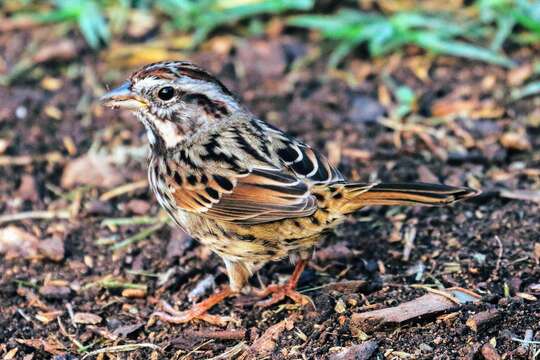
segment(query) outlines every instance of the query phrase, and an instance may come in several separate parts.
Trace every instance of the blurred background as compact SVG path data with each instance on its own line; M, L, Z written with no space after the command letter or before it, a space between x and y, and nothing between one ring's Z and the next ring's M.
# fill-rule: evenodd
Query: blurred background
M39 1L0 1L0 305L0 356L84 354L115 344L131 344L141 359L156 354L187 356L182 349L202 346L188 358L209 358L240 344L238 353L252 345L252 337L202 344L200 337L188 337L179 326L172 331L146 322L161 296L176 305L198 298L189 291L205 280L204 294L225 281L219 260L180 231L166 226L167 219L146 187L147 144L143 127L129 113L101 108L97 99L139 67L155 61L188 59L213 72L259 117L298 136L326 154L334 164L353 180L418 181L465 185L484 190L478 199L447 209L369 209L330 238L313 261L321 266L308 270L303 285L317 301L320 318L299 323L298 332L269 353L283 357L301 355L311 358L371 337L381 354L406 353L416 356L474 354L476 344L492 341L500 354L538 354L534 344L523 349L517 339L539 340L538 315L540 238L540 0L364 0L352 1L278 0L61 0ZM467 312L457 312L453 319L405 330L351 338L346 316L373 303L391 305L416 297L420 292L411 283L440 289L458 285L489 297L502 314L489 333L466 333ZM242 317L239 327L265 329L283 318L286 313L234 308ZM336 293L317 286L341 279L369 282L360 295ZM276 263L260 272L266 284L289 272L286 264ZM312 326L325 322L328 332L344 334L330 339ZM98 316L70 323L72 311ZM221 314L229 314L232 304L217 308ZM335 304L341 300L347 309L339 312Z

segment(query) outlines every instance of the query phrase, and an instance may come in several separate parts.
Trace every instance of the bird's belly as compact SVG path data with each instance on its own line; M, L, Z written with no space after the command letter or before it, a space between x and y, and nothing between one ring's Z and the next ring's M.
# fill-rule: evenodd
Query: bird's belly
M294 252L311 248L318 241L320 233L327 228L329 224L322 224L309 218L286 219L270 223L242 225L210 219L206 217L183 211L178 211L174 216L175 220L193 237L222 257L230 260L255 263L281 259Z

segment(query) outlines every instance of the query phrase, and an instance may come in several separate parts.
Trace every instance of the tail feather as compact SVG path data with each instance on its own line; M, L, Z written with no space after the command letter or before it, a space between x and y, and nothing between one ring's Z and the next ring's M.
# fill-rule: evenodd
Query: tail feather
M346 201L344 212L351 212L359 209L365 206L382 205L410 205L441 206L450 204L456 201L472 197L478 194L478 191L465 187L456 187L440 184L416 183L376 183L372 184L358 183L350 183L345 185L344 193Z

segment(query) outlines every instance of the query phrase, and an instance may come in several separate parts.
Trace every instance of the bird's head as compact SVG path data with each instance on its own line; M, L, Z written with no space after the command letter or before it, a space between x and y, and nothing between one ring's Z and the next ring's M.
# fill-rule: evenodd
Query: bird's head
M240 107L232 93L217 79L209 73L193 64L185 61L175 61L150 64L133 73L126 82L105 94L101 99L102 103L108 106L125 108L134 111L145 126L150 143L155 150L163 150L173 148L199 131L213 126L231 117Z

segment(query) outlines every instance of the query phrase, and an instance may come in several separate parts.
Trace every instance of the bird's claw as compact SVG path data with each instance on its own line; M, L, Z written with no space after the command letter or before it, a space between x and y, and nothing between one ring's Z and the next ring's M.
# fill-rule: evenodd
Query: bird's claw
M288 297L296 303L302 306L305 306L310 304L313 305L312 299L300 293L290 286L290 284L278 285L273 284L261 290L254 290L255 296L262 298L272 295L269 299L258 301L254 306L264 308L275 304Z
M189 322L193 320L201 320L214 325L224 326L229 322L236 320L229 316L223 316L208 314L208 311L217 304L234 293L228 288L227 288L212 295L203 301L193 305L190 309L182 311L178 311L165 301L162 302L163 311L154 312L150 317L157 317L162 321L177 324L181 324Z

